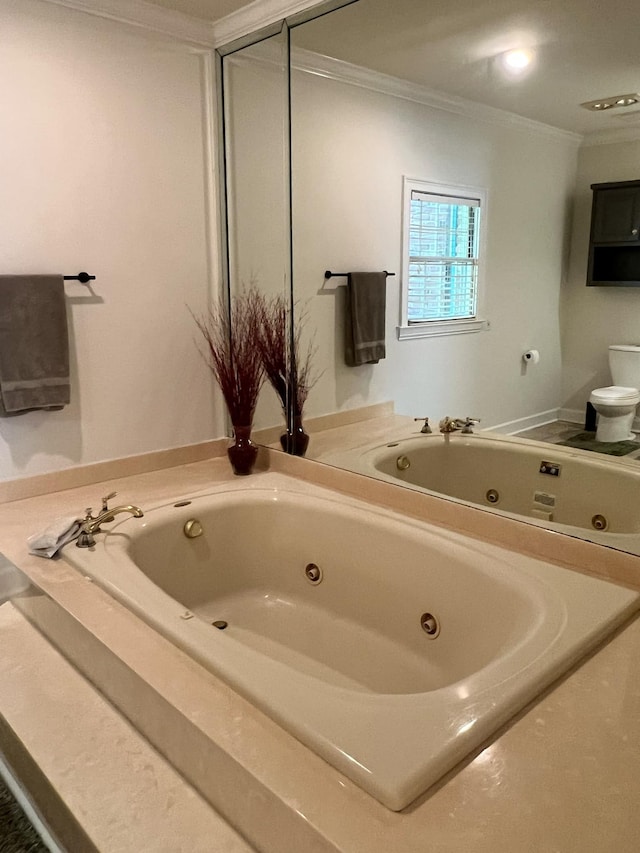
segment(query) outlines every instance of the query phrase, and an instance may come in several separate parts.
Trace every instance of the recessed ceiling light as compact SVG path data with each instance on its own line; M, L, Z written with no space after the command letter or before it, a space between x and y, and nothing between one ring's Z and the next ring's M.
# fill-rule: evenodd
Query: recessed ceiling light
M508 50L503 53L498 54L496 58L503 74L505 74L509 77L519 77L529 73L533 67L533 62L535 55L533 51L525 48L518 48L515 50Z
M632 93L630 94L618 95L607 98L603 98L593 101L585 102L580 105L584 108L593 111L601 111L614 108L628 107L640 102L640 93Z
M532 57L531 52L521 49L517 49L506 52L504 56L504 61L506 65L514 69L522 69L526 67L531 63Z

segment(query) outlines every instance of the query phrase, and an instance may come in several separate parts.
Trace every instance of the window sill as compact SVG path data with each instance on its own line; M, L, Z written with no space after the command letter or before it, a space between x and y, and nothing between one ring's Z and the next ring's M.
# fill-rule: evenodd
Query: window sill
M490 326L489 320L475 319L463 320L427 321L421 323L416 323L396 327L398 340L402 340L427 337L472 333L489 330Z

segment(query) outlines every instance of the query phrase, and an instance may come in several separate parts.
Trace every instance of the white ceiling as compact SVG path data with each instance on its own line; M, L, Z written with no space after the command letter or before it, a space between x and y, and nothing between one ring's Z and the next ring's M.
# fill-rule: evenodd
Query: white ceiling
M250 4L251 0L149 0L153 5L180 12L193 17L213 22L218 20Z
M496 107L561 128L580 133L637 127L640 132L640 106L591 114L578 105L582 102L609 96L640 91L640 14L633 0L360 0L353 4L293 30L293 43L298 46L417 83L430 89ZM214 20L248 4L241 0L153 0L158 5ZM496 56L517 46L535 50L535 62L531 72L519 79L510 79L500 71Z

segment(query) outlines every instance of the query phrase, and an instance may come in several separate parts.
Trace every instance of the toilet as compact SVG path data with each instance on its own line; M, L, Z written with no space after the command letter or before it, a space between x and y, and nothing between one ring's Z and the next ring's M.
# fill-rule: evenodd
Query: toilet
M596 440L608 443L636 439L631 429L637 406L640 401L640 345L612 345L608 348L610 370L614 385L593 390L590 396L590 401L598 414Z

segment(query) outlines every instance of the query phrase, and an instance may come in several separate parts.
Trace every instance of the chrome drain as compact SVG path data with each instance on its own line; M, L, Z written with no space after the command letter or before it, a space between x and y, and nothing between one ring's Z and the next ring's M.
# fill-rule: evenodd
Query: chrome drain
M421 614L420 621L421 626L430 639L434 639L440 634L440 624L434 615L428 612Z
M305 574L309 582L315 585L319 584L323 578L323 573L319 566L314 563L308 563L305 569Z
M494 504L498 502L500 498L499 493L496 489L489 489L486 493L485 497L488 502Z
M607 530L608 526L607 518L600 514L597 514L592 517L591 521L592 525L595 530L602 531Z

